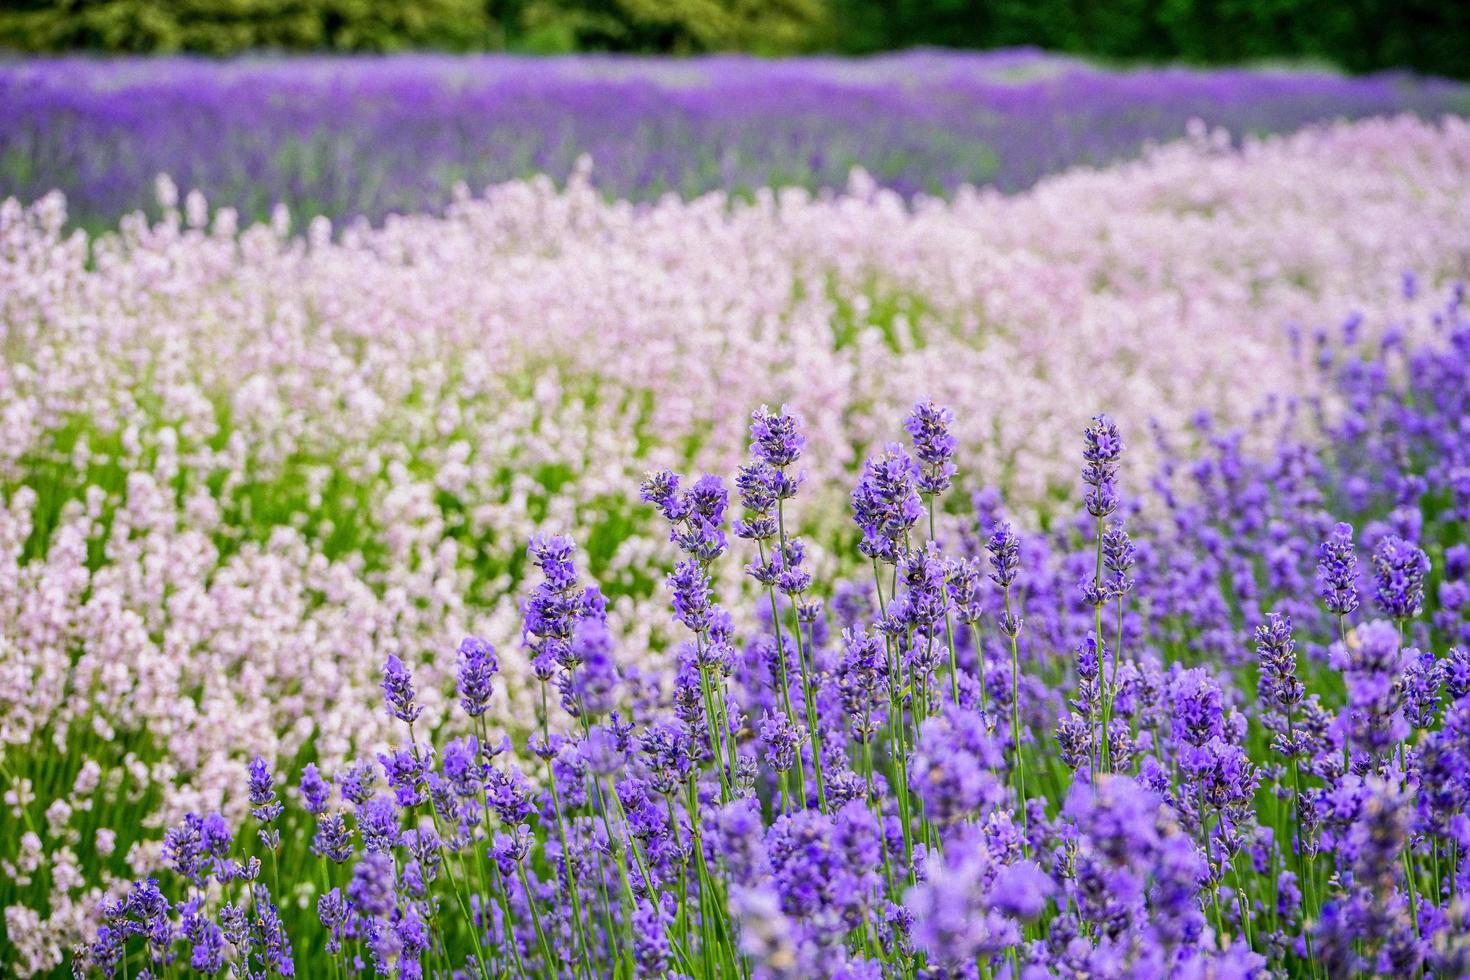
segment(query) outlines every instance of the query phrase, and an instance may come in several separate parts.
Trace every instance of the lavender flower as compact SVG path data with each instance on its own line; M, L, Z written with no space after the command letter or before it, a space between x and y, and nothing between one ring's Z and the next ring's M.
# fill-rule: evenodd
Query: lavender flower
M850 496L854 519L864 535L859 549L866 557L895 565L907 548L908 534L923 512L918 489L918 469L900 446L890 445L883 455L871 458L866 462L860 480Z
M347 890L347 897L353 909L365 916L379 918L389 915L396 905L394 864L390 855L382 852L366 853L354 868L351 880Z
M376 777L376 767L365 761L348 766L338 777L339 790L344 801L355 804L361 804L371 797Z
M760 726L760 740L765 748L764 757L768 765L780 773L785 773L795 764L797 749L806 741L805 733L794 725L781 713L771 713L763 719Z
M319 815L325 811L330 801L330 788L322 777L315 764L309 762L303 769L299 785L299 789L304 807L309 814Z
M773 414L768 407L764 406L752 413L750 426L751 452L756 458L779 470L793 464L800 458L806 440L800 431L800 419L783 406L779 413Z
M922 464L917 483L920 493L931 496L942 493L951 486L952 478L957 471L953 461L958 442L949 431L955 417L950 410L938 406L931 401L917 403L903 425L913 441L915 455Z
M992 570L989 577L1002 589L1008 589L1015 583L1020 564L1020 555L1019 540L1010 523L1002 523L997 526L987 542L986 548L990 555Z
M1389 535L1380 542L1373 555L1373 567L1376 585L1376 599L1385 613L1396 619L1406 619L1417 615L1422 607L1424 592L1424 579L1430 568L1428 558L1421 549L1397 536Z
M912 790L923 801L927 817L941 826L980 816L984 810L1001 802L1003 787L995 773L1003 761L1001 753L978 714L947 703L942 714L926 720L920 727L918 740L910 766Z
M411 725L420 715L421 709L415 702L415 694L410 673L398 656L390 654L386 660L383 669L382 688L391 713L394 717Z
M1403 655L1406 664L1403 677L1404 716L1414 729L1427 729L1433 725L1439 710L1441 681L1443 673L1440 663L1431 652L1412 649L1405 651Z
M1345 734L1353 747L1366 752L1370 759L1380 757L1409 733L1401 711L1401 693L1398 684L1404 665L1404 653L1401 649L1397 628L1385 621L1377 620L1359 626L1347 640L1334 645L1331 653L1331 664L1342 672L1348 691L1348 699L1343 711Z
M861 742L869 742L883 722L882 711L886 704L889 679L889 663L880 639L868 633L845 630L843 634L843 655L837 673L837 683L846 719L854 738Z
M1258 626L1255 633L1260 667L1260 691L1263 700L1288 711L1302 700L1306 690L1297 676L1291 620L1282 614L1271 613L1264 624Z
M1135 551L1131 540L1121 521L1115 521L1110 523L1103 537L1103 566L1110 574L1105 585L1112 598L1121 599L1133 590L1134 581L1128 574L1135 563Z
M1115 424L1106 415L1097 415L1085 431L1083 479L1086 507L1090 514L1100 519L1112 513L1119 503L1115 484L1119 463L1124 447Z
M341 864L348 860L352 853L351 835L342 814L327 814L320 818L317 829L313 837L311 848L314 853L326 858L336 864Z
M458 650L459 664L457 678L457 689L462 707L469 717L479 718L487 711L493 691L493 677L500 670L493 646L476 637L466 637L461 643Z
M280 830L273 825L283 812L283 806L277 799L273 788L274 778L264 759L257 755L250 764L248 787L252 815L264 825L258 831L258 837L267 849L275 850L280 844Z
M928 868L925 880L909 893L905 900L906 908L912 916L914 944L936 964L956 973L965 966L997 954L1020 941L1020 928L997 903L995 862L982 842L972 835L961 845L947 849L943 863Z
M1320 544L1319 551L1319 560L1317 573L1319 593L1329 611L1338 616L1350 615L1359 605L1356 570L1357 561L1353 546L1353 530L1351 524L1337 523L1329 537Z
M667 972L672 954L666 930L675 917L655 898L640 901L634 909L632 920L634 956L642 976L658 976Z
M774 512L777 502L790 494L783 494L783 477L773 466L762 460L740 466L735 482L742 506L746 513L744 518L735 522L734 529L737 536L749 540L766 541L776 536L779 530L778 522Z

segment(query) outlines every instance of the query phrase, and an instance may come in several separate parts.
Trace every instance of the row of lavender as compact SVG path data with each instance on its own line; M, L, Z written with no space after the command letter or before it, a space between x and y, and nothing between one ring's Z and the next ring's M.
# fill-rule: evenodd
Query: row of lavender
M395 656L382 669L386 710L400 727L397 748L334 773L249 766L250 817L237 827L215 814L190 814L163 838L164 877L137 881L101 909L97 941L76 951L83 972L287 976L308 962L310 975L906 977L1467 975L1470 825L1470 317L1456 286L1427 345L1359 341L1360 323L1311 338L1300 357L1328 377L1332 395L1265 406L1251 427L1275 446L1257 454L1201 416L1191 447L1159 446L1165 464L1149 489L1119 483L1124 436L1102 415L1084 433L1077 516L1041 533L1016 531L993 490L956 500L957 451L948 410L923 402L905 421L908 437L869 459L850 498L865 575L831 584L814 579L795 527L805 445L799 418L762 409L751 416L751 459L736 472L737 520L723 479L652 472L641 488L678 549L667 585L684 636L671 689L620 665L600 590L580 576L570 539L538 536L528 555L543 576L524 601L523 649L542 687L534 729L524 741L490 740L483 719L497 692L497 652L473 637L458 648L456 738L430 739L411 671ZM716 566L741 560L759 598L758 626L739 636L713 585Z
M443 209L458 181L473 188L541 173L565 180L583 153L592 156L599 189L616 196L637 198L785 185L840 188L856 165L902 193L948 193L964 183L1019 190L1058 170L1134 157L1145 143L1180 137L1192 118L1242 134L1292 131L1312 122L1406 111L1431 117L1470 109L1464 86L1392 76L1351 79L1312 73L1158 70L1111 72L1029 51L974 55L919 53L855 62L826 59L774 62L725 57L678 62L598 58L546 60L412 56L384 60L102 61L72 59L0 63L0 195L34 199L59 186L69 195L75 219L98 228L151 203L153 178L164 172L220 203L261 219L279 202L300 214L343 218Z
M1150 151L1139 163L1060 176L1016 196L968 193L912 205L861 180L831 198L794 191L641 206L605 200L586 183L514 182L430 216L334 232L323 218L293 237L284 223L242 228L237 214L163 182L159 221L131 218L103 237L69 232L62 197L0 204L0 886L0 971L25 977L62 968L74 943L95 940L100 906L165 867L162 837L191 811L238 824L249 810L241 772L255 755L291 784L308 762L331 774L401 744L402 724L381 711L381 664L394 654L413 671L420 738L436 743L474 730L455 698L456 643L480 635L501 651L481 741L521 745L545 686L521 648L523 595L540 576L524 549L531 531L568 531L578 542L577 570L604 586L612 656L623 679L667 686L682 626L665 615L669 552L633 489L648 468L730 473L748 452L747 409L787 401L804 417L806 486L784 517L820 590L868 563L856 550L845 487L921 392L953 408L963 490L940 495L939 533L953 543L969 489L998 483L1019 526L1070 505L1075 442L1092 406L1106 407L1131 439L1118 479L1137 489L1165 456L1146 427L1189 446L1191 413L1208 408L1229 429L1269 392L1317 391L1282 325L1323 323L1360 308L1359 342L1417 345L1434 337L1438 286L1470 275L1463 216L1470 185L1470 126L1455 118L1431 126L1409 117L1338 125L1262 141L1195 140ZM280 831L288 890L275 895L304 973L319 963L313 885L294 873L314 832L292 803ZM763 630L741 560L709 566L741 637ZM575 719L553 710L551 732L575 733ZM521 757L529 781L544 784L543 762ZM736 745L748 749L762 716L755 712ZM1026 654L1055 659L1075 637ZM1027 725L1045 733L1056 719L1041 711Z

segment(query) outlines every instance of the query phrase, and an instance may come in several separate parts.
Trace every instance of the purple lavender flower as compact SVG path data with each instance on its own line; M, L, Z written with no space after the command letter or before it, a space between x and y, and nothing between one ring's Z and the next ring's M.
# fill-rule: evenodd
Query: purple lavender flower
M330 788L321 775L315 763L308 763L303 769L299 787L304 808L310 815L319 815L325 811L330 801Z
M191 943L189 965L195 970L207 976L217 974L224 966L225 941L223 931L213 922L201 915L195 915L186 928L186 933Z
M1045 908L1047 901L1056 889L1053 882L1034 861L1025 860L1000 867L992 884L991 903L996 910L1017 920L1028 921L1037 918Z
M770 873L770 864L764 841L765 827L762 820L758 800L737 798L718 810L713 821L712 836L716 851L729 870L732 882L741 887L751 887Z
M1296 674L1295 646L1290 618L1277 613L1271 613L1264 624L1258 626L1255 633L1260 667L1260 691L1262 699L1288 711L1302 700L1306 690Z
M983 605L979 591L981 575L977 560L961 558L952 558L945 563L946 588L951 605L960 623L970 625L977 624L983 614Z
M1218 682L1203 667L1176 671L1171 677L1172 717L1172 730L1175 738L1190 745L1199 747L1224 734L1223 692Z
M694 766L692 741L685 727L669 722L660 722L650 727L640 736L639 745L652 775L652 783L659 792L667 794L685 783Z
M1123 523L1118 520L1109 524L1102 541L1104 568L1111 574L1104 584L1111 598L1120 599L1127 595L1132 590L1134 583L1128 574L1135 563L1135 549Z
M945 851L942 862L928 861L924 880L905 897L905 905L912 918L913 944L950 975L963 976L962 969L1020 942L1021 935L1017 923L997 904L996 863L979 835L971 831Z
M1075 714L1071 714L1059 722L1055 732L1061 757L1067 767L1075 771L1087 767L1095 755L1095 729L1088 720Z
M340 865L350 858L352 852L351 835L342 814L327 814L320 818L311 846L312 852Z
M893 635L910 632L916 637L933 638L942 633L948 602L945 586L946 568L935 543L931 541L924 548L907 551L899 560L897 572L904 589L900 598L890 604L889 614L881 628Z
M1406 619L1417 615L1422 607L1424 591L1424 580L1430 568L1429 560L1423 551L1416 546L1394 535L1389 535L1381 540L1374 552L1372 560L1376 586L1376 599L1385 613L1396 619Z
M1401 710L1401 694L1398 683L1405 665L1397 628L1389 622L1376 620L1358 627L1347 640L1333 645L1330 663L1342 673L1348 692L1347 703L1342 710L1345 732L1353 747L1367 753L1371 760L1380 757L1405 737L1409 731Z
M953 461L958 442L949 430L955 418L952 412L930 401L917 403L903 425L912 438L915 455L923 465L917 482L920 493L931 496L944 492L952 485L952 478L957 471Z
M1440 690L1443 673L1442 668L1432 652L1411 649L1404 652L1403 697L1405 718L1413 728L1422 730L1431 727L1436 719L1440 703Z
M849 629L843 632L843 654L837 672L838 688L849 729L859 742L870 741L883 722L883 710L886 704L889 678L889 663L881 641L877 636Z
M1004 522L996 526L987 543L986 548L990 555L992 570L989 576L994 583L1003 589L1008 589L1015 583L1020 564L1020 544L1019 539L1010 523Z
M781 498L782 478L776 469L763 460L741 465L738 471L735 484L742 506L746 513L744 518L733 523L736 536L747 540L768 541L779 533L779 525L773 511Z
M529 540L528 555L531 561L542 573L551 589L563 591L576 586L576 575L572 557L575 551L575 545L570 538L562 535L538 535Z
M560 683L563 705L574 703L577 672L585 646L573 641L578 629L585 620L599 621L605 618L605 599L595 585L580 589L572 559L575 547L566 537L539 535L531 540L528 550L532 563L542 571L543 581L534 586L523 605L523 638L530 649L533 672L542 683L549 681L561 671Z
M491 767L486 773L486 787L488 802L504 825L513 827L525 824L533 811L532 794L524 776L518 768L511 766L505 769Z
M1084 493L1087 510L1092 515L1100 519L1112 513L1119 504L1115 483L1118 467L1124 447L1116 425L1105 415L1097 415L1084 433L1083 472Z
M1446 548L1444 552L1444 578L1450 581L1462 581L1470 571L1470 546L1462 543Z
M764 747L764 757L767 764L780 773L785 773L795 764L799 747L806 741L805 733L791 722L784 713L774 712L767 715L761 722L759 732L761 742Z
M383 768L389 787L393 790L397 804L406 809L424 802L425 765L417 749L411 747L379 755L379 760Z
M448 741L440 754L440 767L445 777L458 795L465 796L477 795L483 785L485 769L478 739L472 735Z
M1337 523L1330 535L1319 547L1318 578L1319 594L1330 613L1340 616L1351 614L1359 605L1356 569L1357 560L1354 550L1352 525L1345 523Z
M639 498L654 506L666 520L672 523L684 519L688 514L690 503L687 498L681 498L679 494L680 477L668 469L648 472L640 487Z
M393 801L382 797L373 797L358 807L356 815L358 831L362 839L364 850L374 854L390 852L397 844L400 833L400 813Z
M772 871L772 879L784 913L811 929L817 937L838 938L848 931L844 919L859 921L862 909L870 907L881 857L878 829L871 813L860 800L846 803L833 818L813 809L779 816L765 835Z
M1443 675L1448 693L1452 701L1457 702L1464 701L1470 693L1470 650L1454 647L1447 652L1443 665Z
M267 975L272 972L282 977L291 977L295 974L292 948L278 909L263 885L256 883L251 890L255 916L255 930L260 939L260 945L257 952L262 962L267 968Z
M661 976L667 972L672 952L666 930L675 918L656 897L639 901L634 908L632 924L634 956L641 976Z
M806 440L800 431L801 420L783 405L779 413L773 414L766 405L752 413L750 429L751 451L754 456L779 470L798 461Z
M776 584L778 591L794 600L811 586L811 573L802 567L805 556L805 546L799 538L788 538L785 548L780 550L776 558L779 562ZM798 604L798 612L802 611Z
M570 643L574 659L579 665L577 671L564 673L558 680L562 706L572 717L592 719L605 715L615 707L621 675L615 658L613 635L601 617L587 617L578 622Z
M1128 777L1104 773L1094 785L1075 780L1064 804L1063 814L1088 838L1089 844L1115 863L1127 864L1137 855L1152 853L1159 843L1160 798Z
M356 911L364 916L380 918L388 916L396 906L396 887L394 862L389 854L381 852L367 853L356 863L347 892L348 900Z
M1459 466L1448 474L1446 480L1450 488L1452 505L1456 516L1459 521L1470 524L1470 466Z
M868 459L858 483L850 496L854 519L864 535L859 549L867 557L894 565L906 550L909 532L924 512L917 487L918 473L916 465L898 445L890 445L883 455Z
M279 829L272 826L283 811L283 806L278 800L273 788L274 779L264 759L257 755L250 764L248 786L252 815L264 825L257 833L264 847L273 850L279 846L280 838Z
M427 926L414 905L409 904L404 910L394 927L400 950L399 967L399 974L409 980L423 976L418 962L424 950L430 945L430 935Z
M419 717L421 710L415 702L415 693L410 672L398 656L390 654L386 660L383 669L382 688L391 713L394 717L411 725Z
M458 650L459 664L457 678L457 689L463 710L471 717L477 718L484 715L493 692L493 677L498 672L499 666L493 646L476 637L466 637L461 643Z
M203 887L211 865L217 866L226 856L233 842L232 834L223 818L217 813L202 816L189 812L180 823L166 831L163 843L163 859L171 869L197 887Z
M983 810L999 804L1005 788L995 774L1003 761L1002 753L977 713L946 703L942 714L926 719L921 726L909 769L912 790L923 801L926 818L941 826L980 816Z
M343 800L355 804L361 804L371 797L376 778L376 767L366 760L354 764L343 770L337 779Z
M838 807L833 819L831 845L837 857L833 889L849 922L865 921L875 906L882 884L878 869L882 867L884 843L878 820L862 799L852 799Z
M672 593L675 619L696 633L703 633L710 627L714 610L712 592L707 574L698 562L690 559L678 563L666 583Z
M339 888L333 887L318 898L317 909L319 922L328 933L327 952L334 954L340 951L341 931L349 916L349 908Z
M680 477L667 470L648 474L640 490L641 498L655 505L670 524L670 539L684 552L702 564L708 564L723 554L727 546L723 525L728 496L722 481L711 473L703 476L685 493L679 494Z

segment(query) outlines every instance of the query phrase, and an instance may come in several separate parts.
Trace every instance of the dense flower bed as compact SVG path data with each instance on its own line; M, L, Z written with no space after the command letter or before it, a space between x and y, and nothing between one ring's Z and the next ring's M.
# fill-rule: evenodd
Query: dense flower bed
M151 204L151 181L162 171L249 216L263 218L278 201L301 214L342 218L443 209L459 180L473 188L539 173L567 179L581 154L592 155L596 186L612 196L651 199L669 190L689 196L717 189L749 191L766 186L841 187L859 164L901 194L950 192L965 183L1016 191L1068 166L1104 164L1137 155L1145 143L1181 137L1192 118L1239 133L1289 132L1309 123L1397 112L1470 112L1470 90L1459 84L1388 75L1353 79L1317 72L1143 70L1119 73L1025 50L974 55L921 52L855 62L837 59L770 61L730 57L686 60L402 56L388 59L116 60L58 59L0 64L0 194L32 199L58 186L69 194L74 219L103 228L128 211Z
M867 575L820 583L789 520L800 506L806 446L799 418L761 408L750 417L750 458L734 475L738 520L724 479L650 472L640 492L669 528L673 619L685 630L671 687L620 666L601 591L585 580L569 538L535 537L528 553L539 574L524 603L524 643L511 654L471 636L458 646L452 731L430 740L413 671L393 654L381 666L381 697L396 728L390 750L327 773L308 762L290 786L259 756L248 767L249 814L187 813L163 838L164 875L117 888L79 961L108 975L126 967L289 976L304 957L318 973L515 975L841 977L1383 975L1463 976L1470 965L1465 926L1470 790L1470 543L1470 322L1456 286L1428 344L1407 349L1398 333L1364 344L1356 322L1314 340L1312 355L1348 408L1329 422L1312 398L1265 411L1252 426L1277 437L1260 455L1202 418L1198 451L1168 449L1148 507L1120 475L1126 439L1107 416L1094 417L1080 439L1081 509L1047 533L1017 531L990 490L951 522L940 518L959 471L951 412L928 402L915 406L898 441L868 460L850 498ZM527 659L542 688L529 736L495 741L484 726L503 658ZM738 633L714 583L714 566L740 560L758 587L759 627Z
M1015 197L969 193L911 206L859 178L847 194L764 193L746 205L715 197L646 208L606 202L585 183L504 185L442 217L403 219L333 235L323 220L293 239L284 225L239 228L229 212L164 182L161 222L128 219L115 236L66 234L63 201L0 207L0 737L8 835L0 835L8 969L53 969L77 939L95 939L105 902L157 874L169 909L144 885L115 917L96 956L125 938L136 974L149 941L121 923L228 931L267 950L277 907L299 964L327 962L317 921L316 789L287 793L308 765L334 777L382 754L411 816L426 817L428 744L437 781L456 752L473 775L484 760L457 737L515 749L490 761L525 768L533 842L509 875L465 865L423 835L392 843L413 822L386 803L358 800L341 817L353 863L325 868L353 939L418 919L458 960L477 949L464 908L486 909L482 941L505 957L499 918L509 905L528 972L583 949L604 973L630 946L607 935L670 936L670 970L697 973L680 956L734 957L768 923L780 958L838 966L841 946L887 960L913 940L931 964L953 954L950 938L902 936L899 909L950 908L942 854L982 853L948 835L977 836L1026 796L1051 801L1015 875L1032 875L1035 911L1000 910L992 946L1036 916L1065 936L1078 869L1057 866L1084 830L1057 819L1076 771L1100 789L1108 771L1162 767L1136 795L1140 808L1162 797L1198 860L1218 867L1178 901L1181 916L1199 899L1209 930L1160 941L1151 904L1121 911L1117 931L1077 918L1078 958L1168 956L1241 937L1266 875L1221 859L1262 846L1270 883L1290 860L1291 812L1262 797L1285 778L1259 728L1232 720L1217 735L1263 768L1204 804L1180 798L1175 781L1189 752L1162 712L1119 694L1123 685L1173 685L1173 661L1214 669L1224 718L1274 724L1255 704L1246 637L1273 610L1291 615L1311 666L1301 668L1322 720L1343 703L1323 658L1347 656L1383 629L1344 633L1345 653L1301 576L1332 521L1354 520L1364 573L1384 534L1361 522L1389 514L1392 532L1432 562L1427 615L1409 641L1445 659L1458 629L1464 426L1455 355L1432 353L1463 315L1444 308L1444 284L1470 273L1463 216L1470 127L1403 119L1327 127L1234 148L1207 138L1153 152L1141 162L1098 173L1071 173ZM830 895L802 911L760 864L745 884L674 849L682 885L643 886L621 780L653 775L623 757L650 737L698 772L693 800L671 794L681 848L704 831L702 794L759 798L763 828L792 809L790 832L824 835L854 792L885 840L881 889L856 892L872 915L861 933ZM888 604L974 560L992 536L996 503L969 491L996 485L1019 536L1014 660L1000 629L1004 598L981 583L979 656L947 583L951 628L917 657L891 627L871 762L843 701L843 631L885 621L841 583L878 560ZM786 401L802 416L805 478L776 535L802 535L800 561L791 547L738 543L707 568L703 528L644 471L730 472L747 457L749 408ZM1128 452L1104 474L1122 486L1136 542L1137 588L1101 629L1075 585L1090 573L1097 523L1074 527L1077 433L1106 408L1128 438ZM591 736L588 703L616 708L629 733L565 802L573 877L595 889L572 918L554 869L562 846L550 784L526 739ZM965 464L938 498L934 532L910 495L882 516L912 470L863 462L901 434L897 424L918 396L954 409L914 423L914 453L942 446ZM1373 905L1328 870L1352 860L1324 821L1314 874L1296 868L1312 923L1399 920L1393 888L1375 886ZM937 818L912 774L970 739L978 768L953 777L981 790L987 823L970 831L974 807ZM682 621L720 640L718 661L676 670L687 626L669 622L661 583L673 561L654 514L677 520L693 552L677 577ZM1299 765L1305 797L1347 807L1345 782L1317 758L1341 752L1331 733L1311 728ZM774 661L770 592L825 599L830 610L783 638ZM1277 966L1317 927L1283 912L1247 943ZM488 709L465 717L454 649L496 670ZM252 807L271 813L270 793L288 804L267 823L281 877L253 874ZM976 902L1016 860L986 839L984 866L951 869ZM382 707L384 661L395 691L412 684L416 756ZM359 817L379 822L397 862L374 857L352 896L364 843ZM572 568L607 599L592 599L568 583L562 545L531 533L570 531L582 548ZM581 741L542 744L566 779L583 780ZM895 535L859 534L847 517L855 497L866 529L924 517L901 547ZM437 859L437 912L407 879L407 845L424 875ZM728 607L733 634L694 604L707 575ZM1412 766L1429 735L1408 739L1394 793L1415 797ZM1413 576L1416 551L1396 544L1381 555L1392 580ZM1070 654L1091 628L1109 643L1079 674ZM450 810L435 832L479 863ZM1410 893L1421 910L1433 908L1427 867ZM164 872L185 849L190 893ZM391 881L365 918L361 889ZM1451 927L1424 923L1422 954ZM1149 481L1169 468L1201 485ZM699 907L721 897L735 918Z

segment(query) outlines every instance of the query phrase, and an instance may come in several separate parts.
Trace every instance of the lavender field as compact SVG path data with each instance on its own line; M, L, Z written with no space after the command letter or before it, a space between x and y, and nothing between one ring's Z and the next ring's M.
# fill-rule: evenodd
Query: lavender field
M1240 71L1118 73L1020 52L792 62L401 58L382 61L15 61L0 72L0 274L0 975L141 977L1196 978L1470 976L1470 133L1462 88L1433 81Z
M354 218L443 210L460 182L477 194L489 184L546 174L561 184L590 156L593 184L610 197L649 200L670 192L687 197L717 190L747 194L767 185L841 189L855 165L900 194L948 195L966 183L1021 191L1059 169L1135 158L1147 143L1182 138L1193 118L1240 136L1293 131L1309 123L1410 111L1431 119L1447 112L1470 113L1470 86L1391 74L1355 79L1319 72L1144 70L1110 72L1057 56L1019 50L979 54L917 52L858 60L767 61L731 56L680 61L601 57L556 60L408 55L385 59L107 60L72 58L0 63L0 193L30 201L59 186L68 192L70 217L93 230L106 229L125 213L154 204L153 180L161 172L254 220L283 203L300 217Z

